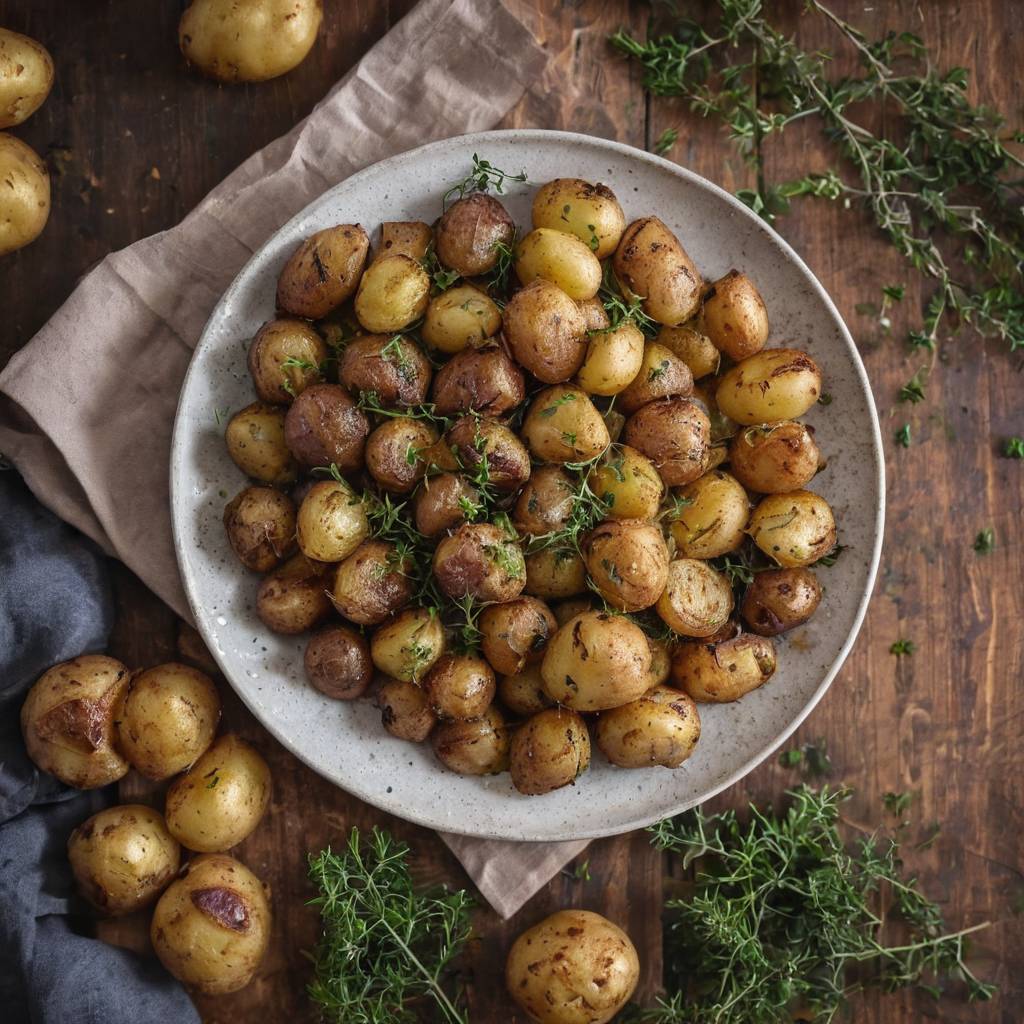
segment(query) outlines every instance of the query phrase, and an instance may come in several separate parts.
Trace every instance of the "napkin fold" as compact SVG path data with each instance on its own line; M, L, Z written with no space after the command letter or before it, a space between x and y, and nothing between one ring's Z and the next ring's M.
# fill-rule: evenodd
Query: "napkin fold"
M179 390L193 349L217 300L250 256L281 225L328 188L365 166L432 140L491 128L511 109L545 65L545 52L524 25L498 0L424 0L360 61L292 131L253 155L221 183L178 226L108 256L86 276L58 312L0 374L0 451L15 464L39 501L125 563L180 615L189 617L171 540L168 485L169 448ZM587 843L524 844L442 835L483 894L501 916L510 916Z

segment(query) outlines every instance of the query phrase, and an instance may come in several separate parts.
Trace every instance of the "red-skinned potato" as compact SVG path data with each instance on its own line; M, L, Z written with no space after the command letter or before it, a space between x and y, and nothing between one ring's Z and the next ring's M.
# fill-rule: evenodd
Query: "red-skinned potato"
M480 494L465 478L454 473L448 472L425 477L416 493L413 503L415 527L420 533L429 538L434 538L461 525L470 513L475 514L481 506Z

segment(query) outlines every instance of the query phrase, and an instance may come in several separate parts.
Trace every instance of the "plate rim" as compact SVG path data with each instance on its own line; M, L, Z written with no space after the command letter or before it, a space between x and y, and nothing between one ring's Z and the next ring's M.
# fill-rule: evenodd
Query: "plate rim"
M876 584L884 537L886 497L885 458L877 409L866 368L847 325L826 289L789 242L728 191L689 169L657 155L617 141L581 133L535 128L531 129L499 129L446 137L387 157L357 171L318 194L264 240L243 265L215 304L196 344L180 387L172 432L169 465L169 499L173 543L180 579L197 629L225 679L256 719L288 752L327 781L374 808L423 827L463 836L518 842L557 842L599 838L634 831L696 807L736 784L776 752L817 707L845 663L861 631ZM869 557L866 581L848 635L811 696L786 727L698 800L688 799L669 805L654 815L642 814L606 828L583 828L570 833L514 838L495 830L463 828L452 822L441 823L404 806L400 811L380 800L378 792L341 783L321 767L311 763L272 719L262 715L242 687L236 685L220 651L207 632L205 616L199 609L194 579L186 572L185 541L177 512L180 494L176 482L184 455L186 427L183 405L194 374L198 373L198 354L213 342L210 332L252 266L268 246L308 215L309 208L365 177L387 171L392 166L457 142L481 147L492 141L529 143L533 140L577 145L584 143L664 170L698 188L711 192L743 217L756 221L762 230L766 230L786 258L798 267L834 321L852 360L857 379L865 394L878 499L875 510L874 541Z

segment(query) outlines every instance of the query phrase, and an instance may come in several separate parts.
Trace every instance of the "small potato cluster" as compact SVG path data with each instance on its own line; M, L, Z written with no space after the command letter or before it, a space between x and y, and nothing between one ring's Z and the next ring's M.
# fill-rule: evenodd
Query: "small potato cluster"
M823 465L811 428L799 420L822 396L822 372L808 353L784 344L768 348L768 311L751 278L736 269L709 283L671 229L655 216L629 222L612 189L573 178L548 181L534 195L531 228L523 237L503 204L483 187L509 177L478 160L469 179L451 190L437 223L385 222L376 247L360 224L336 224L306 238L284 264L276 286L277 315L251 339L248 364L258 400L233 415L225 433L229 454L251 481L224 509L226 535L243 566L263 575L256 592L256 611L267 629L284 634L311 633L304 660L309 683L329 698L374 697L386 731L403 741L427 742L447 769L470 776L508 771L518 792L537 796L573 783L590 766L593 746L618 768L679 767L692 755L701 733L697 703L733 701L768 681L776 669L775 637L809 620L822 596L812 567L836 547L836 526L827 501L805 488Z
M148 806L131 804L103 809L75 828L68 841L68 858L82 896L102 914L114 916L136 912L156 903L150 928L154 948L168 970L185 983L209 994L235 991L249 982L259 965L269 941L271 918L266 889L244 865L225 853L253 832L270 802L270 769L256 750L234 734L215 735L222 711L218 691L209 676L185 664L171 663L133 672L116 659L103 655L84 655L52 667L35 682L21 710L21 724L27 750L38 767L77 789L99 788L123 778L132 767L150 780L170 780L163 815ZM181 864L181 848L200 854Z

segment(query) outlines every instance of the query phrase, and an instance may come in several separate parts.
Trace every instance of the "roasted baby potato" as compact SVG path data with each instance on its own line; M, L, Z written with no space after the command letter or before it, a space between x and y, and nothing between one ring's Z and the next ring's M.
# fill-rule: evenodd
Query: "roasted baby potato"
M500 678L498 684L498 695L500 700L508 710L517 715L532 715L553 705L544 688L540 664L527 664L522 671L513 675L505 675Z
M721 362L721 354L708 337L692 326L684 326L662 326L655 340L658 344L670 350L688 366L694 380L718 373Z
M311 319L322 319L353 295L365 267L369 248L369 238L361 225L341 224L316 232L300 244L285 265L278 280L277 306L295 316Z
M437 721L437 717L432 709L426 692L418 685L410 681L387 678L381 685L377 693L377 705L381 711L383 728L392 736L411 742L421 742L427 738Z
M238 844L255 829L269 804L271 787L270 770L263 758L253 747L234 734L225 734L216 740L186 773L173 782L166 795L165 817L169 831L185 848L198 852L223 852Z
M574 234L546 228L536 228L525 236L516 247L515 271L523 285L528 285L539 278L553 283L572 299L583 300L596 296L602 281L602 269L599 261L589 246Z
M523 670L527 663L539 660L550 638L558 628L555 618L544 602L532 596L522 596L514 600L490 606L484 609L479 618L482 653L497 673L512 675Z
M604 612L591 611L579 614L561 627L549 643L542 662L542 675L546 692L556 702L580 712L595 711L618 706L637 698L648 688L651 665L651 652L644 632L629 619Z
M267 948L271 929L271 914L265 887L246 867L232 857L208 854L193 858L185 864L178 878L167 889L156 906L150 928L150 936L154 950L167 970L187 985L209 996L234 992L248 984L259 967Z
M735 478L722 470L712 470L678 491L676 496L685 503L674 515L670 529L678 553L686 558L709 559L737 550L746 538L745 529L750 513L750 503L745 490Z
M365 508L361 499L346 482L330 479L314 484L302 502L297 515L297 539L300 550L308 559L324 562L339 562L353 552L368 535L369 527Z
M516 292L506 305L503 316L503 334L516 361L540 381L547 383L558 383L566 381L581 368L587 351L586 323L578 305L557 285L542 279Z
M554 600L571 597L587 590L585 562L575 550L550 545L526 556L526 593L547 600Z
M483 275L493 270L497 262L499 245L511 245L516 229L514 222L500 202L493 197L481 192L475 192L454 202L442 216L436 227L435 246L437 257L444 266L456 271L463 277L473 277Z
M244 566L255 572L267 572L275 567L295 549L296 511L294 503L288 495L274 488L251 486L242 490L225 508L223 519L226 532L232 548Z
M807 353L795 349L779 348L764 350L743 360L722 376L717 389L716 401L720 411L737 423L747 425L774 423L798 418L809 410L821 396L822 380L820 369Z
M626 933L600 914L574 909L559 911L520 935L511 948L506 964L506 985L515 1002L539 1024L606 1024L626 1005L636 987L639 975L639 962L636 950Z
M383 406L410 406L424 402L427 396L432 374L430 363L413 340L403 335L373 334L355 338L347 345L340 359L338 370L340 382L354 395L363 392L373 392Z
M588 483L594 495L604 503L607 517L618 519L652 519L657 515L664 492L664 487L661 477L651 460L635 449L626 445L616 445L607 451L601 461L591 473L588 479Z
M419 682L445 651L444 629L440 617L434 611L424 608L405 608L378 628L371 637L371 656L377 669L394 679L409 682Z
M434 381L433 398L436 415L451 416L474 412L490 417L500 417L520 404L525 397L525 384L522 372L501 344L491 343L464 349L451 358L438 372Z
M789 567L810 565L829 553L836 545L837 531L831 507L821 496L805 489L787 493L770 495L761 500L752 513L747 530L757 546L780 566Z
M498 333L502 324L501 312L492 299L479 289L468 284L454 286L430 300L421 330L423 340L439 351L451 354L457 353L471 345L479 344Z
M511 601L521 593L526 583L526 571L523 553L518 543L500 527L491 523L465 523L453 534L442 539L435 550L432 565L434 575L442 591L455 601L467 596L486 602L500 602Z
M0 194L0 257L15 251L34 241L43 231L50 213L50 178L45 162L26 144L16 137L0 131L0 182L4 186Z
M457 421L445 435L445 440L456 461L456 466L443 468L460 468L469 473L477 472L486 457L489 483L498 491L515 492L530 478L530 457L523 443L513 430L503 424L488 418L468 416Z
M533 200L532 213L533 227L550 229L559 232L568 232L578 237L599 260L611 255L615 250L625 228L625 215L613 191L603 184L591 184L580 179L560 178L548 182L538 190Z
M622 611L635 612L654 605L664 591L668 576L669 554L661 529L643 520L612 520L601 524L589 533L584 542L583 550L588 572L596 588L609 605Z
M371 539L364 541L338 565L331 595L335 607L344 618L363 626L378 625L407 604L412 597L413 585L409 574L413 565L408 559L403 559L394 545L381 540Z
M482 506L479 492L464 478L454 473L448 472L425 478L416 493L413 504L416 529L426 537L434 538L461 525L466 519L468 514L475 514Z
M511 740L509 755L509 767L513 784L519 792L529 795L543 794L573 783L589 767L591 754L590 738L585 721L578 713L567 708L558 707L540 711L517 729Z
M103 914L117 916L134 912L150 905L177 874L180 861L180 846L168 831L165 822L158 812L144 805L131 804L106 808L91 817L72 831L67 844L68 857L79 891L85 899Z
M333 625L322 628L311 637L304 654L304 667L308 680L318 691L331 698L341 700L351 700L362 696L373 679L373 666L367 641L361 634L346 626Z
M706 562L690 558L681 558L670 562L668 569L668 582L656 606L658 614L671 629L684 636L707 637L713 634L727 622L733 607L733 593L728 579Z
M494 774L507 770L510 744L509 730L500 711L493 704L482 716L471 720L454 720L442 723L433 731L432 742L435 755L450 770L459 774L475 776Z
M541 461L560 463L587 461L601 454L611 442L606 422L585 392L562 384L544 389L534 398L523 422L521 433L532 454Z
M696 706L689 696L667 686L659 685L628 704L602 712L597 721L595 738L598 746L612 764L625 768L644 768L658 765L668 768L677 768L693 753L700 735L700 720Z
M308 469L336 465L341 473L353 472L363 467L365 443L370 429L366 416L343 387L327 383L308 386L291 405L284 420L284 438L288 450L301 465Z
M821 463L821 455L810 428L800 422L787 421L776 424L741 429L733 438L729 447L729 460L732 473L749 490L765 494L789 492L801 489L815 476Z
M557 531L568 521L573 510L575 494L573 481L562 467L554 465L536 467L520 493L515 506L514 521L516 528L524 534L540 536Z
M433 242L433 232L430 225L419 221L383 222L381 226L381 244L374 259L396 254L403 254L418 260L424 259Z
M263 483L281 486L292 482L297 478L298 467L286 441L286 418L283 409L272 405L256 402L235 413L227 424L225 435L228 452L235 464L248 476Z
M651 688L659 685L667 681L670 675L671 653L667 643L648 636L647 639L651 654L650 684Z
M482 716L493 701L496 688L496 681L493 669L483 658L470 655L444 654L434 665L424 679L422 685L434 713L443 720L466 720Z
M22 123L42 105L51 90L54 79L54 68L52 59L47 49L35 40L11 30L0 28L0 128L14 127Z
M354 302L355 313L360 323L368 332L398 332L425 315L430 295L431 279L418 260L402 254L383 256L371 263L360 279Z
M329 616L332 607L329 596L331 582L327 566L310 560L300 552L263 578L257 591L256 608L259 618L272 632L291 635L304 632L316 626Z
M129 763L118 749L116 723L129 677L128 669L119 661L102 655L84 655L52 667L37 680L30 690L21 709L20 721L27 752L38 768L55 776L67 785L80 789L100 788L122 778L128 771Z
M386 420L372 432L367 440L365 451L366 468L375 481L385 490L395 494L408 494L414 489L426 471L428 454L438 440L438 435L432 425L421 419L406 417L397 417Z
M734 269L722 278L714 282L704 294L701 315L703 330L715 347L737 363L762 350L768 338L769 326L767 311L760 293L747 275Z
M326 344L308 322L290 318L269 321L260 328L249 347L248 366L258 396L261 401L273 404L288 404L309 385L323 381L322 367L326 364L329 354Z
M640 372L644 359L644 335L633 323L625 322L616 327L590 334L584 361L576 376L577 383L586 393L606 396L618 394L628 388Z
M216 686L206 674L184 664L167 663L133 674L125 691L117 724L119 747L135 769L150 779L162 780L185 770L197 760L212 743L220 717L221 703Z
M732 702L764 684L775 671L776 663L774 648L771 639L749 634L741 635L715 643L683 643L678 646L673 656L671 681L674 687L685 690L695 701L721 703Z
M666 347L654 342L648 342L645 347L639 369L632 381L618 396L617 407L627 416L635 412L648 403L664 398L691 395L693 388L693 376L687 364Z
M644 405L627 420L624 431L624 442L651 460L666 486L687 485L705 472L710 438L710 421L702 409L693 401L683 398L669 398Z
M753 632L761 636L772 637L804 624L812 617L821 599L822 589L813 572L803 566L757 572L741 601L740 614Z
M678 325L690 319L699 309L703 282L700 273L677 238L659 218L651 217L635 221L626 229L616 250L613 260L614 273L620 284L629 293L643 298L643 308L647 315L661 324Z

